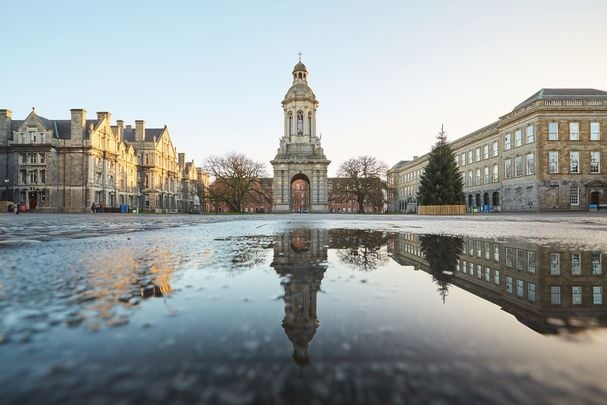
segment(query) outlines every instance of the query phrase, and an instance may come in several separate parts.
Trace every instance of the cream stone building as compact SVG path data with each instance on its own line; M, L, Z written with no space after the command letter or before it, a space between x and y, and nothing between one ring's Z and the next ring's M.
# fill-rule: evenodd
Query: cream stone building
M88 119L84 109L71 109L71 120L51 120L38 115L34 110L23 120L13 120L11 110L2 109L0 114L0 177L4 183L0 199L23 203L29 210L56 212L81 212L89 210L93 203L105 206L107 210L118 210L120 206L157 212L190 212L198 189L198 176L192 162L186 163L184 155L179 162L167 128L145 129L145 121L137 121L134 129L120 120L112 127L110 112L98 112L95 119Z
M607 177L604 170L607 156L607 92L593 89L542 89L515 107L512 111L490 124L451 143L458 165L463 177L467 205L470 211L491 210L520 211L575 211L594 210L607 205ZM406 212L405 205L415 200L415 193L411 193L419 184L419 172L426 164L427 154L408 162L400 162L388 171L388 181L391 191L389 209L395 212Z
M293 84L286 94L282 103L284 114L284 133L280 141L280 146L275 157L271 162L273 169L273 212L277 213L294 212L328 212L327 169L330 162L325 156L320 143L320 138L316 134L316 114L318 102L307 80L308 72L304 64L300 62L296 64L292 73L293 77ZM299 201L295 204L294 194L301 194L306 196L305 201Z

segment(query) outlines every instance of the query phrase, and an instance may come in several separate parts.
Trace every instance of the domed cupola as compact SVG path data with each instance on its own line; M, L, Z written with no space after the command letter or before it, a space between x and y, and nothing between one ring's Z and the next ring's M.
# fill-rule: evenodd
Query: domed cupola
M293 70L293 76L294 82L299 81L297 80L302 80L305 82L307 81L307 77L308 73L306 66L300 60L295 66Z

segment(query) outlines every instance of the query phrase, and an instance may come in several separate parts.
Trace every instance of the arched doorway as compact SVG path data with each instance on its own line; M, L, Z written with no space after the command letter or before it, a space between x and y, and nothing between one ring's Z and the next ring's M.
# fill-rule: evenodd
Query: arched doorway
M309 179L306 175L302 174L297 174L291 179L290 211L293 213L308 213L310 209L310 183Z
M477 193L476 196L475 200L476 204L476 207L480 207L481 205L481 197L480 193Z
M472 194L469 194L468 197L468 206L470 209L473 205L473 198Z
M492 198L492 203L493 207L498 207L499 205L499 194L497 191L493 193Z

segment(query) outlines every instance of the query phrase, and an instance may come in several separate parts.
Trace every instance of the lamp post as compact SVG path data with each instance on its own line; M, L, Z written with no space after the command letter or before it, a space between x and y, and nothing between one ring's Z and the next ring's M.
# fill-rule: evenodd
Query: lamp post
M9 178L5 178L4 180L5 188L6 188L5 195L5 200L8 201L9 199L9 186L10 180Z

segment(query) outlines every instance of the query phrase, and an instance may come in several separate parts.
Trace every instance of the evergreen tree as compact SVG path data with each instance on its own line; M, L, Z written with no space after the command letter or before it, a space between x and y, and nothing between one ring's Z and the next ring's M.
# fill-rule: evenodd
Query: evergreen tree
M420 187L418 193L418 202L422 205L453 205L465 203L465 197L463 191L463 181L462 176L456 164L455 156L450 146L447 142L446 134L441 125L441 130L438 135L436 144L433 146L428 159L428 163L420 180Z

